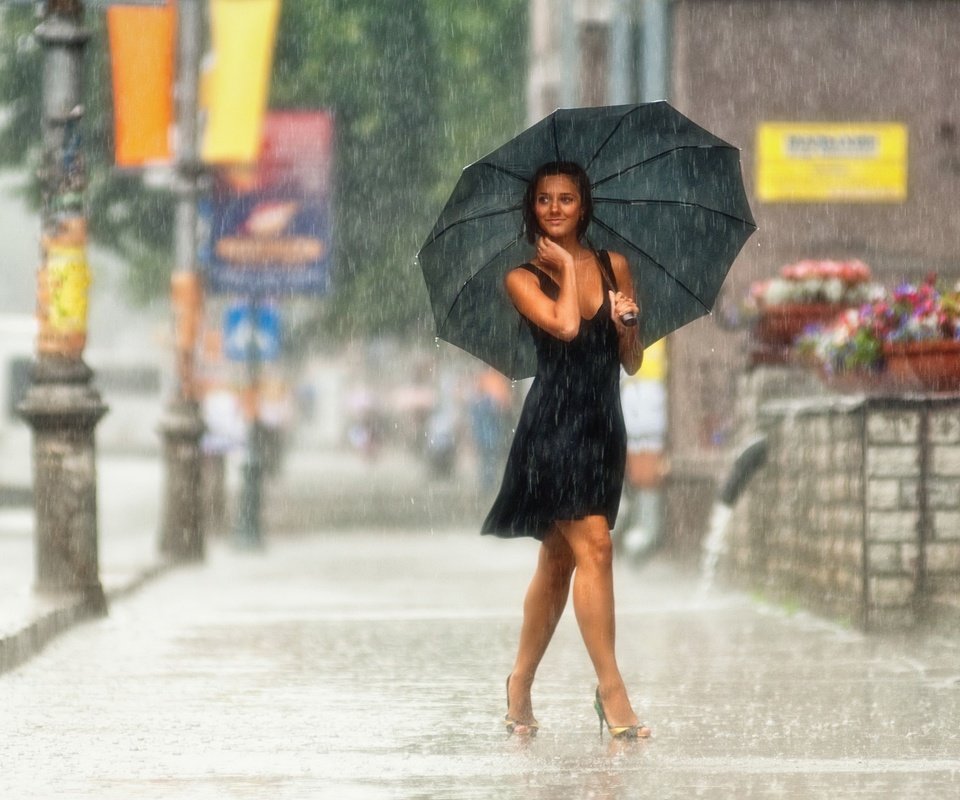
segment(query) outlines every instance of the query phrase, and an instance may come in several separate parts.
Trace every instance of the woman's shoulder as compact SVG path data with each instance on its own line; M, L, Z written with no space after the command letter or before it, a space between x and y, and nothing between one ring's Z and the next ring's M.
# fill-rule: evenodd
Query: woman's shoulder
M611 263L615 266L618 264L626 265L627 263L625 256L618 252L610 250L603 250L599 253L605 253Z
M554 298L559 291L559 286L554 278L547 273L544 269L531 262L525 262L507 271L503 279L506 290L514 298L519 294L528 292L532 290L538 290L549 297Z
M615 274L619 278L624 278L629 276L629 266L626 257L615 251L604 251L607 255L611 266Z

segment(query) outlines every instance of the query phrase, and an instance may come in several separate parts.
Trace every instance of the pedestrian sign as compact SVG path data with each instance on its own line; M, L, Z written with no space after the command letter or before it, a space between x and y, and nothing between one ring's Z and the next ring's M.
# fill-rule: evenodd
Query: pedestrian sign
M227 309L224 319L224 353L229 360L244 361L254 358L263 361L271 361L279 358L281 347L281 338L280 315L277 308L271 305L261 305L253 306L248 303L236 303Z

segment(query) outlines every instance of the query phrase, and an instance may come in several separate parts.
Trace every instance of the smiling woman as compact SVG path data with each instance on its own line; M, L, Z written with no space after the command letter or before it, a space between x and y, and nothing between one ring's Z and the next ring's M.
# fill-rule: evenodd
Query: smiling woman
M438 337L471 353L514 379L535 375L518 422L500 490L481 531L506 538L529 536L541 542L538 564L526 596L517 656L507 681L506 729L516 734L536 731L530 688L572 588L577 621L598 679L594 709L615 737L640 738L651 733L634 712L615 657L611 527L616 517L624 473L626 437L619 397L620 369L633 373L640 366L644 340L654 341L710 310L735 255L755 228L743 188L738 151L660 101L650 104L557 110L464 170L418 255L436 320ZM640 312L640 295L648 310L636 326L624 325L623 315ZM543 153L556 153L559 161L543 164Z
M593 204L589 178L581 168L572 162L556 162L542 166L530 181L524 195L522 211L526 237L530 243L534 243L538 235L550 235L556 238L555 234L549 233L543 225L550 217L561 218L563 209L551 211L549 203L552 196L561 200L566 210L574 206L572 214L576 221L574 233L578 240L584 236L593 214Z
M569 161L544 164L532 176L524 196L523 215L527 237L536 243L536 258L510 271L505 278L506 291L528 327L537 350L537 374L525 401L508 459L501 489L483 526L483 533L508 538L530 536L542 542L538 565L527 594L517 658L507 682L506 730L517 735L533 735L539 727L532 712L531 689L534 676L565 606L572 581L577 620L599 680L594 703L599 717L615 737L640 738L650 735L632 709L614 654L614 624L610 528L615 524L623 483L626 437L619 397L620 366L632 374L641 365L643 344L637 327L623 325L622 314L639 311L624 257L586 247L580 241L591 220L592 202L589 180L582 167Z

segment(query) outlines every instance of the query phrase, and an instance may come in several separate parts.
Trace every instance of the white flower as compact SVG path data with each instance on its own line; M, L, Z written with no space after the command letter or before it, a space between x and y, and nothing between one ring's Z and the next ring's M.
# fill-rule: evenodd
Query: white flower
M794 295L792 282L777 278L775 278L768 283L764 297L764 302L769 305L778 305L786 303L794 299Z
M831 303L838 303L844 298L845 284L838 278L833 278L823 281L822 292L827 301Z

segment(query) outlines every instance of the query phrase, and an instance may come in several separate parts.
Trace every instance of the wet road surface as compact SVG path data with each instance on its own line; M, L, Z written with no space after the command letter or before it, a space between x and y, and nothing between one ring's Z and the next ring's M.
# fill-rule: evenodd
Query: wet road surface
M108 618L84 624L58 638L34 659L0 678L0 796L12 798L527 798L747 797L806 798L952 798L960 796L960 641L933 632L910 639L866 636L805 615L791 615L739 595L714 594L705 604L693 601L697 581L663 562L617 572L618 654L638 711L655 732L649 742L615 743L600 737L592 705L593 675L569 606L533 690L541 732L533 741L508 737L503 733L504 679L514 655L521 602L536 554L534 541L495 541L470 531L365 533L354 531L277 539L264 552L242 553L214 543L205 565L171 571L113 607Z

